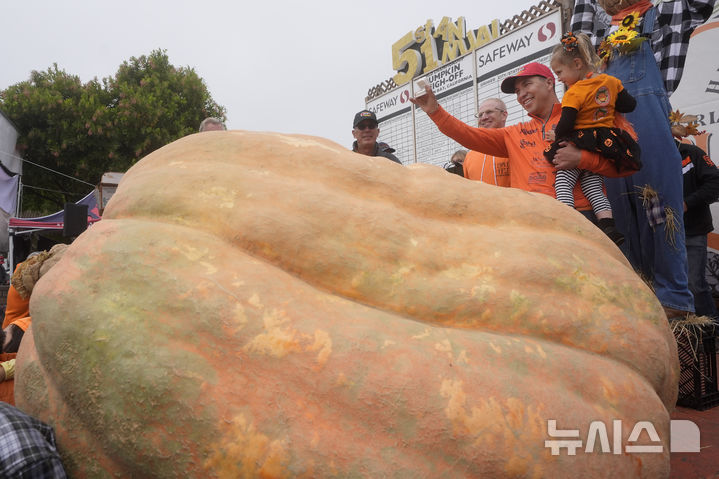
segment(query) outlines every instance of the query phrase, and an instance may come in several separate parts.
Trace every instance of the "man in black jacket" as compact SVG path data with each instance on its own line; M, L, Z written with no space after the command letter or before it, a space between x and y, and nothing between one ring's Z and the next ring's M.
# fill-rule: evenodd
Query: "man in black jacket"
M696 314L715 318L719 317L711 291L706 279L707 247L707 234L713 230L713 220L709 205L719 199L719 170L705 152L695 145L678 142L678 147L682 160L684 208L684 221L689 274L689 288L694 297Z
M377 143L379 132L378 122L375 114L368 110L362 110L355 115L353 122L353 128L352 133L355 140L353 144L352 150L356 152L369 156L381 156L400 164L402 162L393 154L395 150L391 148L385 143Z

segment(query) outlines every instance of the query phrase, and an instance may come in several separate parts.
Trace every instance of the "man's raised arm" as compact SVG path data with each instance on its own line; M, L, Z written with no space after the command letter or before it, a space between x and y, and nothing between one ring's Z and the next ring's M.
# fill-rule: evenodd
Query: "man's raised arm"
M425 94L410 99L410 101L421 108L437 126L442 133L456 141L463 146L468 149L500 157L508 157L503 128L478 128L472 127L451 115L440 106L429 85L425 89Z

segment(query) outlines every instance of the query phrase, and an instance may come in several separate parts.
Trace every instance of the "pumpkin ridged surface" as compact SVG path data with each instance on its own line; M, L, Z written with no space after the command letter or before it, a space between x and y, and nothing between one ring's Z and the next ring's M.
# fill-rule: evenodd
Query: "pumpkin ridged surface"
M462 180L431 166L408 168L349 152L330 142L312 137L248 132L209 132L181 139L144 158L127 173L100 221L76 240L59 263L37 283L31 300L32 338L20 349L16 401L26 410L55 425L63 458L77 476L236 477L561 477L569 468L585 477L625 476L660 477L668 475L668 412L676 401L678 365L674 341L660 305L613 244L579 214L549 197ZM557 419L558 427L586 431L590 421L623 419L625 439L636 421L651 420L663 438L664 454L586 454L553 456L545 446L548 419Z

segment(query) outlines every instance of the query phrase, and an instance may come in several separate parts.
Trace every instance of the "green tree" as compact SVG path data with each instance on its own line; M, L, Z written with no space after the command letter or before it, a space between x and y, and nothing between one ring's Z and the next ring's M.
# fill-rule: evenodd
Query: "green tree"
M109 171L125 171L141 158L160 147L197 130L199 123L209 115L225 119L226 110L213 100L204 82L191 67L173 67L165 50L154 50L149 56L133 57L121 65L115 75L99 81L95 79L83 84L78 77L61 70L55 65L43 72L33 71L29 80L13 85L0 93L0 107L19 129L18 149L26 160L23 173L24 192L22 208L49 214L62 208L65 202L76 201L89 192L100 180L102 173Z

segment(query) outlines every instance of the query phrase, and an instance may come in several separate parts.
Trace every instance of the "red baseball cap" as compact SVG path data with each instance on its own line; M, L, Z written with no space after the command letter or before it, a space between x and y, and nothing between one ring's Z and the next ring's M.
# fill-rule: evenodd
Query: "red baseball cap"
M527 64L518 72L513 76L508 77L503 80L501 86L501 91L507 94L511 94L515 93L515 80L520 77L539 76L552 80L552 84L554 84L555 78L553 72L545 65L537 62L533 62Z

